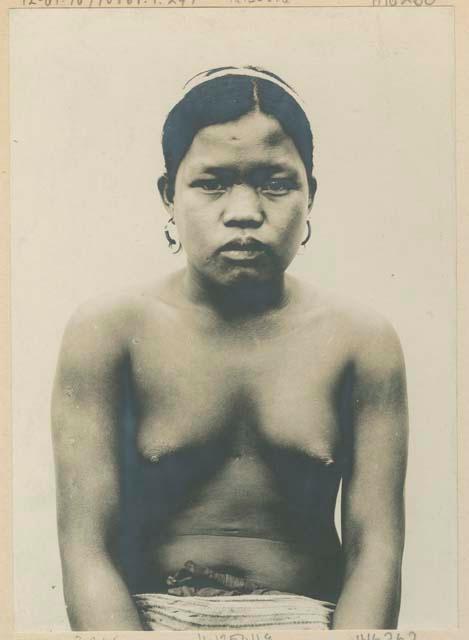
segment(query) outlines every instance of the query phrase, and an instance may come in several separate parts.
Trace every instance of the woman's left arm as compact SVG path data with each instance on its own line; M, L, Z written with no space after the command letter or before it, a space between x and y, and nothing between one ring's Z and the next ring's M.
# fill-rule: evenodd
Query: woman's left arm
M388 325L380 321L374 324L356 357L353 383L350 430L346 435L347 450L342 489L342 539L344 563L344 572L342 589L333 619L333 629L396 629L399 613L401 589L401 567L404 542L404 484L407 460L408 420L405 372L404 361L399 341L393 329Z

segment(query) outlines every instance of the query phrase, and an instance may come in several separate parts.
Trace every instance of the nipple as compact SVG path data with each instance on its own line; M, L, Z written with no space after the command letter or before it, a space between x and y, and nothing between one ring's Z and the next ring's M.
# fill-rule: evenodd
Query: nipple
M140 450L144 458L144 459L153 464L157 464L161 462L166 456L174 451L174 447L173 447L166 443L159 443L152 442L152 444Z

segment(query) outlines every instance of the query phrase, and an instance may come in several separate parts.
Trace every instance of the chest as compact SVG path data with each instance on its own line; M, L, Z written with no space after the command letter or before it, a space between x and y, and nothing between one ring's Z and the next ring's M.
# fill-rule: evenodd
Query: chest
M232 450L233 456L267 445L279 449L297 451L327 463L335 461L340 443L341 430L338 418L337 397L340 378L340 359L326 343L319 340L306 340L304 335L290 335L288 339L272 339L259 337L243 341L217 338L208 334L185 333L169 330L164 339L143 331L132 347L132 373L134 396L137 407L137 445L143 457L156 461L166 454L190 447L207 446L216 442Z

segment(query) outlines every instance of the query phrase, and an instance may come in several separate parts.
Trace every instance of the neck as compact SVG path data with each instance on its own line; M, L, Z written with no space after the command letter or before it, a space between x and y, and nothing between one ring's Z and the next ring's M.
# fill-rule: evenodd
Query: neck
M285 279L285 274L281 273L279 277L262 282L243 281L224 285L216 284L193 270L189 266L184 274L183 287L186 296L194 303L210 307L222 316L228 319L257 316L263 313L284 307L288 302L289 296Z

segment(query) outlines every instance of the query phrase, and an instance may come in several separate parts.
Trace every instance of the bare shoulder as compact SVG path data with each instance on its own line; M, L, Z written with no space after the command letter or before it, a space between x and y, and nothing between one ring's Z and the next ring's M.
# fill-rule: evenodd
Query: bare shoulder
M323 290L313 289L302 285L303 297L308 307L316 316L320 316L332 335L334 340L343 343L344 350L354 362L367 368L375 369L386 368L404 368L404 362L401 344L397 331L389 320L379 312L353 299Z
M95 369L102 365L118 359L127 353L130 342L143 318L150 307L154 308L158 306L158 298L155 287L147 285L128 291L113 293L91 299L79 305L70 318L66 326L62 341L59 363L65 363L71 366L91 366Z
M62 344L62 354L72 356L76 351L84 356L92 354L98 360L103 356L112 352L117 352L123 349L126 341L126 336L132 320L132 309L137 303L127 295L118 294L92 299L81 304L74 312L70 318L65 329Z
M400 339L396 330L390 321L380 313L363 305L352 302L345 303L342 313L346 316L350 333L350 341L353 357L359 371L367 371L378 376L385 373L400 372L404 370L404 358Z
M169 306L166 292L171 290L172 278L168 277L157 281L146 283L134 288L111 293L90 299L79 305L71 317L67 325L66 332L75 332L85 338L88 334L96 335L105 334L107 338L106 343L111 341L117 344L127 340L142 317L150 309L164 314L164 309Z
M354 356L357 362L373 366L385 365L389 366L402 364L402 349L398 334L391 322L383 315L377 311L354 301L343 299L337 301L335 311L348 335Z

